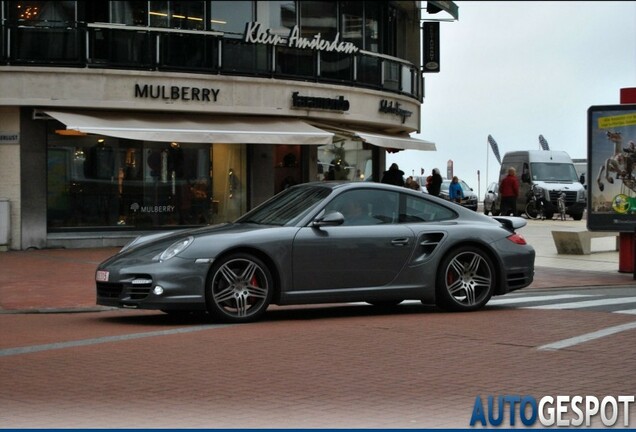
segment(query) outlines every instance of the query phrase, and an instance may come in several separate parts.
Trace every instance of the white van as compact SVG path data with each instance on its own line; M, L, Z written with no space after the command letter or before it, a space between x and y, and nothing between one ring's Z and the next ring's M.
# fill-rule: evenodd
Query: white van
M520 215L524 213L525 208L532 185L536 185L543 189L546 207L544 213L547 219L551 219L556 211L557 207L557 198L561 192L565 192L566 206L566 212L575 220L581 220L586 206L586 190L580 182L574 165L569 155L563 151L530 150L509 152L504 155L501 166L499 181L505 179L509 167L515 167L520 183L520 190L516 208L516 214ZM500 209L500 197L497 197L496 210Z

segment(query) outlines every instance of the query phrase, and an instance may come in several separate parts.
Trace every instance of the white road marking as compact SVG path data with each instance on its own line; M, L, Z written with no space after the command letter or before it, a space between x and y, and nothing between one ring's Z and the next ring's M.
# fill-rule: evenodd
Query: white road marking
M232 325L230 324L222 324L218 325L204 325L189 327L179 328L168 330L140 333L116 336L111 336L73 341L48 344L20 347L14 348L0 349L0 357L38 352L43 351L76 347L123 341L143 338L176 334L188 333L225 327Z
M491 299L486 305L503 305L519 303L548 301L556 300L576 298L593 297L599 295L573 294L564 294L560 295L531 296L512 298L508 297Z
M625 314L629 314L636 315L636 309L628 309L630 310L626 310L614 311L613 313Z
M559 341L538 347L537 349L543 351L552 351L570 347L590 341L628 330L636 329L636 322L632 322L604 329Z
M575 302L557 304L553 304L537 306L533 306L525 307L527 309L576 309L590 307L611 305L632 303L636 303L636 297L623 297L619 298L608 298L604 299Z

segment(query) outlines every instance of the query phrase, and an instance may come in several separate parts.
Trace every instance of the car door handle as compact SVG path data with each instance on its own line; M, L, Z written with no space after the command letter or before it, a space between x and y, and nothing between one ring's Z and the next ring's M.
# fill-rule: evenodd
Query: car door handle
M392 245L397 246L404 246L408 245L409 241L409 239L407 238L400 238L396 239L393 239L391 242Z

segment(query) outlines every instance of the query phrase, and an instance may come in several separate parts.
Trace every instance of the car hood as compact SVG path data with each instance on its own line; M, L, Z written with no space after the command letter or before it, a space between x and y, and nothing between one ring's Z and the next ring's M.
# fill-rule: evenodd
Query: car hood
M193 238L193 243L177 256L184 258L194 258L202 256L213 257L217 251L223 249L226 245L239 243L246 233L250 233L250 237L259 237L258 232L263 232L275 229L284 229L285 227L244 223L224 223L200 228L151 233L139 236L128 244L117 254L105 262L106 263L116 258L131 258L156 260L161 253L174 243L189 237ZM298 229L293 227L293 231Z

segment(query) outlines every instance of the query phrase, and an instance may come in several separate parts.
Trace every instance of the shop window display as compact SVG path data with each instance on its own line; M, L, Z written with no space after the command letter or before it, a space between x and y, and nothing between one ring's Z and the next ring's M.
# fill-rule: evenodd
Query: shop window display
M365 144L360 141L344 140L330 145L319 147L318 154L318 180L372 181L372 151L366 148Z
M48 133L48 226L51 231L82 228L87 229L141 229L209 224L236 218L245 211L244 158L241 145L227 146L203 144L146 142L91 135L77 136L60 136L54 133Z

